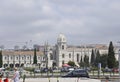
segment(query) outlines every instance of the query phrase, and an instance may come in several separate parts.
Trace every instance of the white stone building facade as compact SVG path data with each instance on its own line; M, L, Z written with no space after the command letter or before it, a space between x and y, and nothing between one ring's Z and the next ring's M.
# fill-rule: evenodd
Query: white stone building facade
M2 50L2 54L3 58L2 56L3 62L3 66L6 67L18 67L22 66L27 67L31 67L33 64L34 51L15 51L11 50L13 51L8 51L4 50L3 52ZM41 65L39 66L45 66L44 62L45 60L43 53L44 52L39 52L35 53L37 54L37 63Z
M62 34L60 34L57 39L57 43L54 47L50 48L51 47L47 45L46 51L45 55L46 54L48 58L48 64L49 66L47 67L52 67L52 63L55 62L56 63L58 67L62 67L62 65L69 62L70 61L76 62L75 63L77 66L79 62L80 64L81 56L83 59L85 55L89 56L89 62L91 57L91 52L93 48L81 47L80 48L76 47L68 47L67 45L67 41L66 37ZM50 58L52 54L53 60L50 59Z
M92 48L95 52L95 50L99 50L100 54L107 54L108 52L108 46L104 45L86 45L82 46L84 45L78 46L68 46L66 37L62 34L60 34L57 38L57 42L55 46L51 46L47 44L49 43L45 43L44 48L44 50L42 51L37 51L37 56L38 64L42 67L52 67L54 62L55 64L56 62L56 66L58 67L62 67L62 65L69 62L70 61L76 62L75 63L78 67L80 62L82 57L82 60L84 60L84 57L86 54L89 58L89 63L91 59ZM33 61L34 51L8 51L4 50L2 51L3 57L3 65L4 67L9 66L9 67L20 66L24 65L26 67L31 67L33 63ZM115 48L115 56L118 61L118 48Z
M80 47L74 46L69 46L67 45L67 41L66 37L62 34L60 34L57 39L57 42L55 46L53 47L51 47L47 44L45 48L45 54L48 59L47 58L48 66L48 67L52 67L53 62L55 62L57 65L57 67L62 67L62 65L69 62L70 61L76 62L75 63L77 66L79 62L80 64L81 56L83 61L85 59L83 59L86 54L89 58L89 63L91 59L92 48L93 49L95 53L96 50L100 50L99 51L101 55L104 54L108 54L108 46L107 46L103 44L90 45L78 46ZM118 59L118 48L115 48L115 55L117 61ZM53 58L53 59L51 58L52 56Z

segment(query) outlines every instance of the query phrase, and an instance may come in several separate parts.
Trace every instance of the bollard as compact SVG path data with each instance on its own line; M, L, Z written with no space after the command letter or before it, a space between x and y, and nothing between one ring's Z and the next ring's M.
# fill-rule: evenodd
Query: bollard
M57 82L59 82L58 77L57 78Z
M50 77L48 77L49 82L50 82Z
M107 76L105 77L106 81L107 82L108 82L109 78L109 76Z
M23 78L23 82L25 82L26 75L24 73Z
M77 82L79 82L79 78L78 76Z

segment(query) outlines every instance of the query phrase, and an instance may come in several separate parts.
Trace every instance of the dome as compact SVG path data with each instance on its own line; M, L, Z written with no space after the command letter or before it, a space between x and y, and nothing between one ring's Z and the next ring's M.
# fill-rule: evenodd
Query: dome
M63 34L59 34L58 39L57 37L57 42L66 42L66 38Z

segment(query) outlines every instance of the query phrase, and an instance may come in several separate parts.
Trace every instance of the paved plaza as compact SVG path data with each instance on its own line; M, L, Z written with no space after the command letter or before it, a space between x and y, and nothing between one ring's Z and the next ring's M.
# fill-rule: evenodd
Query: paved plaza
M82 78L28 78L24 80L26 81L24 82L101 82L101 81L96 79ZM20 79L20 82L23 82L23 79ZM10 82L10 78L9 81ZM4 78L3 77L3 79L4 79Z

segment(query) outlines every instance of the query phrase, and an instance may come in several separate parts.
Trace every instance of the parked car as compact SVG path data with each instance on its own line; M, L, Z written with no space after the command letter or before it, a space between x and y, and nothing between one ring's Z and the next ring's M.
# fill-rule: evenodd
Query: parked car
M102 71L105 72L112 72L113 70L109 68L106 68Z
M69 72L74 70L76 68L70 67L63 67L62 69L61 67L61 72Z
M52 68L52 71L55 72L61 72L61 69L59 68Z
M47 68L41 68L41 72L44 73L48 72L50 70Z
M69 72L68 67L62 67L61 70L61 72Z
M119 71L119 69L117 68L113 68L112 71L116 73L120 72Z
M84 69L87 71L90 72L92 70L88 67Z
M89 78L89 75L87 71L83 69L76 69L72 71L67 73L66 75L62 76L63 77L82 77Z
M39 68L35 68L34 71L36 73L40 73L41 72Z
M69 71L73 71L75 69L73 67L69 67L68 70Z

